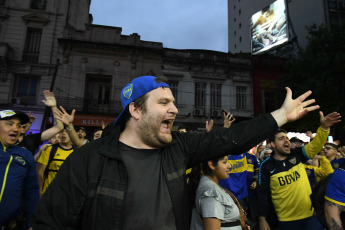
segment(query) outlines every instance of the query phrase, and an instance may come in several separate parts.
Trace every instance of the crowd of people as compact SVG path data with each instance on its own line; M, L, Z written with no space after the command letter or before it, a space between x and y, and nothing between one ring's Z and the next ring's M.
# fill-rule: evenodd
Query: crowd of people
M182 126L177 133L172 129L178 110L166 79L161 77L145 76L136 78L125 86L121 92L123 110L112 124L95 130L89 141L83 126L76 131L73 125L75 110L69 113L62 107L58 107L53 93L45 90L43 103L50 108L54 117L54 126L40 133L26 134L35 119L31 114L10 110L0 110L0 182L1 186L0 201L0 229L169 229L173 230L188 229L198 230L219 229L235 230L250 229L272 230L299 229L303 230L342 229L342 211L345 207L345 184L344 173L345 167L344 148L337 142L326 142L331 127L340 122L341 116L336 111L325 116L320 110L320 125L314 137L309 131L310 142L304 142L296 138L289 139L286 131L280 128L287 122L292 122L319 108L313 99L306 100L311 90L293 100L291 91L288 87L285 101L280 109L243 122L236 122L233 115L224 110L224 127L215 127L212 120L206 122L206 132L189 131ZM248 152L254 146L254 153ZM322 207L315 204L315 198Z

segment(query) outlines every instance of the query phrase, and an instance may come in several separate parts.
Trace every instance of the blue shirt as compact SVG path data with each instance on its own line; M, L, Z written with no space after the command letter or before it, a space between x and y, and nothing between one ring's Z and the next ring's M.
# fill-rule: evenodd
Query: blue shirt
M244 153L239 155L229 155L228 160L231 166L229 178L224 180L220 180L219 183L220 185L229 190L235 195L238 200L241 200L248 196L248 186L249 180L251 184L254 173L258 171L258 162L251 157L251 154L247 153Z
M335 169L328 183L326 192L325 197L325 199L342 206L345 206L345 170L341 169Z
M335 169L340 167L340 164L341 166L344 162L345 164L345 158L338 158L340 159L334 158L331 162L331 164L334 170Z

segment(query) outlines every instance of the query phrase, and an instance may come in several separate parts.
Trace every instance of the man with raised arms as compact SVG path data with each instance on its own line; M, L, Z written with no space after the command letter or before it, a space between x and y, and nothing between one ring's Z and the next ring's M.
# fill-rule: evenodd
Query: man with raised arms
M200 132L190 132L184 133L172 132L172 127L178 111L175 105L175 100L165 78L145 76L136 78L124 87L121 93L121 98L123 110L117 118L112 128L106 128L101 139L92 142L76 150L63 164L54 180L48 188L42 198L34 216L34 230L49 229L162 229L174 230L189 229L188 206L185 171L189 168L216 156L223 156L229 153L240 154L264 140L281 125L300 118L309 112L319 108L318 105L308 107L315 100L304 100L311 94L310 90L293 101L291 89L287 88L287 95L282 107L274 112L243 122L234 125L229 129L223 128L215 129L208 133Z

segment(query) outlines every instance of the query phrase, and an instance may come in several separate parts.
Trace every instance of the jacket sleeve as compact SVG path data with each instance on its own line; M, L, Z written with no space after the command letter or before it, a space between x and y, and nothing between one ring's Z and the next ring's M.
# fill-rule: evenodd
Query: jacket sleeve
M330 129L326 130L320 127L319 127L315 136L312 141L303 147L303 152L306 158L308 159L312 158L319 153L322 149L327 140L327 138L330 132Z
M320 167L315 167L314 170L315 176L317 181L318 181L323 178L330 174L334 172L332 165L331 165L329 160L326 157L322 156L320 160Z
M24 201L25 207L25 212L27 217L28 223L28 227L29 229L32 225L32 216L37 205L39 201L39 189L37 177L36 164L31 153L30 151L30 157L29 166L28 173L25 179L24 184L24 192L23 190L24 197L25 203Z
M82 157L74 152L65 160L56 176L43 195L33 216L33 229L37 230L60 229L76 229L78 224L78 219L80 215L86 195L87 187L87 181L84 173L86 167Z
M268 169L264 166L266 166L264 161L260 167L259 174L259 178L258 197L261 199L258 199L259 203L258 208L259 206L259 217L266 217L267 219L270 198L271 191L270 188L270 177Z
M249 150L253 146L255 146L270 136L270 134L278 128L277 124L271 114L265 114L249 120L232 125L230 128L216 128L208 133L200 133L193 132L187 133L187 137L184 143L188 153L189 153L189 164L192 166L218 156L235 155L243 153Z

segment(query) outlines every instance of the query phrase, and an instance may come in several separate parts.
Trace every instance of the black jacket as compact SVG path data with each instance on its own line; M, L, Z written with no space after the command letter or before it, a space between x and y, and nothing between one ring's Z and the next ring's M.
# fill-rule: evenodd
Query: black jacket
M122 229L122 212L124 203L126 199L127 179L127 171L118 151L119 128L114 128L111 133L78 149L68 157L60 169L57 175L44 194L34 214L33 226L34 230L49 229L81 229L85 230L92 229ZM188 132L183 134L175 132L172 133L173 139L171 143L160 150L163 157L163 171L166 177L174 212L177 229L189 229L188 205L185 174L185 169L217 156L222 156L230 154L241 154L262 141L278 128L277 124L271 115L268 114L251 120L236 124L227 129L223 128L215 129L211 133L197 132Z

